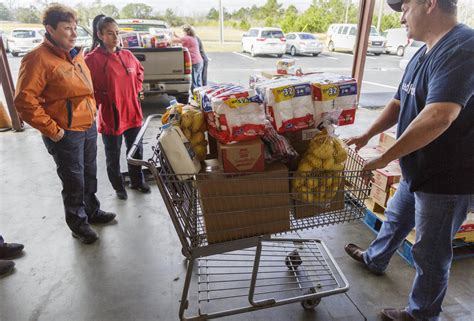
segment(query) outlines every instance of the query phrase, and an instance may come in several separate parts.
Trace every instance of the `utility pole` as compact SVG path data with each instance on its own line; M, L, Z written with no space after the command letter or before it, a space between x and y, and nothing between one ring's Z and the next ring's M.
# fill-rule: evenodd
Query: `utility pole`
M219 0L219 23L220 35L219 33L220 38L219 39L221 44L223 43L224 39L224 10L222 2L222 0Z
M383 9L385 0L380 0L379 13L378 15L377 30L380 34L381 32L381 24L383 13Z
M346 0L345 15L344 23L347 23L348 19L348 17L349 5L351 0Z

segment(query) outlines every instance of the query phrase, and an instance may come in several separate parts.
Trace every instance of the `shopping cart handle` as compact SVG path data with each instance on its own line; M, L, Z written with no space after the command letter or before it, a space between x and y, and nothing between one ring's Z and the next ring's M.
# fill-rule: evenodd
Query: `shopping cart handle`
M137 150L149 125L151 121L155 118L160 118L164 115L160 114L153 114L149 116L148 116L144 124L138 134L134 142L127 155L127 160L128 164L132 165L149 167L150 163L146 161L139 159L137 159L133 158L133 156Z

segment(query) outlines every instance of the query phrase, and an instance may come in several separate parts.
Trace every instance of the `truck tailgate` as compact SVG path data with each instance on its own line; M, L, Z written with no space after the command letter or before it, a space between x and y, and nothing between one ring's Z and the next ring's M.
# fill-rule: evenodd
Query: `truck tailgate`
M162 78L173 78L174 75L176 79L183 78L185 70L184 62L183 49L182 47L173 47L169 48L128 48L137 58L142 64L145 70L145 80L150 80Z

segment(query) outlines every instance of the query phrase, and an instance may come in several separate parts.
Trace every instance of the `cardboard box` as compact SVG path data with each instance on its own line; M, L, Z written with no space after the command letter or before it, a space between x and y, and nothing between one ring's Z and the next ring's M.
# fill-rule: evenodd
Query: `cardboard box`
M300 219L310 217L340 210L343 210L345 206L345 195L344 190L345 180L341 179L339 184L338 189L335 195L332 199L325 201L318 201L317 199L312 203L306 203L302 201L295 199L293 201L295 206L294 209L294 215L296 219Z
M207 237L209 244L222 242L255 236L284 232L290 229L289 211L290 207L288 171L285 165L278 163L269 164L263 173L244 175L226 175L219 167L219 163L215 160L211 161L207 160L203 169L209 174L198 175L197 184Z
M291 146L302 156L308 149L311 141L314 136L321 131L315 128L314 128L305 129L300 131L294 132L287 132L281 135L287 138Z
M396 132L393 130L388 130L388 131L381 133L379 137L379 146L385 150L389 149L392 145L393 146L397 139L396 136Z
M393 197L394 196L397 189L398 189L399 183L394 183L396 184L392 184L390 187L389 193L389 197Z
M381 189L387 192L389 191L391 185L400 181L402 175L400 166L398 161L394 161L390 163L384 168L373 171L373 175L374 184L376 185Z
M385 191L387 190L382 189L375 185L373 185L371 190L370 197L373 201L381 206L386 207L389 196L389 192Z
M259 172L264 171L265 164L264 159L264 147L263 142L259 139L247 141L226 145L219 142L217 146L218 158L223 165L224 172L228 173L243 172Z
M379 156L383 154L384 150L378 146L365 146L358 151L358 155L363 159L361 160L367 161L371 159Z

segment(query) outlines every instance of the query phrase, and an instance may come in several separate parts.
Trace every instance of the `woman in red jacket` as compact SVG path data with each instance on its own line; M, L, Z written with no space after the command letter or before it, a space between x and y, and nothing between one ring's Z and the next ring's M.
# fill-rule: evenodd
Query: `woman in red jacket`
M127 200L127 196L122 175L120 169L120 153L123 137L128 152L142 126L143 118L139 95L142 89L143 77L143 67L131 52L120 47L120 39L118 26L114 19L100 14L93 20L94 40L92 51L84 58L91 72L94 88L94 92L99 112L98 119L98 130L102 135L102 139L105 146L106 161L108 177L119 199ZM141 167L128 165L132 189L136 189L143 193L150 193L150 188L145 182ZM134 157L141 159L143 155L143 149L140 145Z

